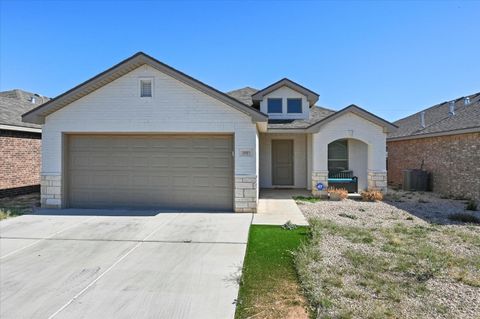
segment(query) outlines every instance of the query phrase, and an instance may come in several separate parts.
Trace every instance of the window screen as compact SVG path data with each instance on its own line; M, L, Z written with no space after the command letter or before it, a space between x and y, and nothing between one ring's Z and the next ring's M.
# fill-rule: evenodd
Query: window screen
M333 142L328 145L328 169L330 172L335 171L348 170L348 140L339 140Z
M150 80L141 80L140 83L140 96L143 97L152 97L152 81Z
M288 99L287 102L287 112L290 113L302 113L302 100L300 99Z
M282 99L278 98L270 98L272 99L268 99L268 113L282 113Z

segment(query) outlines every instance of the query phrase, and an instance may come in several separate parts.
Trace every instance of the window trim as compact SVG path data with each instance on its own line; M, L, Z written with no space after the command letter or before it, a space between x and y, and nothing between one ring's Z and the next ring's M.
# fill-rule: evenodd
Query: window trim
M150 99L154 97L154 78L152 77L140 77L138 80L138 89L139 97L142 99ZM142 96L142 82L145 81L150 81L151 87L151 95L149 96Z
M267 113L270 114L283 114L283 98L267 98ZM270 112L269 107L269 103L272 99L272 101L275 100L279 100L280 102L280 108L281 106L280 112Z
M301 98L287 98L287 114L303 114L303 99ZM300 112L290 112L289 109L289 101L300 101Z

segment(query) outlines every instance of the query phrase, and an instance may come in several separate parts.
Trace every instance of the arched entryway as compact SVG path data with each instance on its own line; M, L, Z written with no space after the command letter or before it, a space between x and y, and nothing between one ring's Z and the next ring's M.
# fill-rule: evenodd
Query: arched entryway
M327 164L329 181L329 185L340 186L343 184L350 192L358 192L368 188L368 144L360 140L352 138L343 138L332 141L328 144L327 151ZM352 178L351 182L347 181ZM356 184L354 188L353 184Z

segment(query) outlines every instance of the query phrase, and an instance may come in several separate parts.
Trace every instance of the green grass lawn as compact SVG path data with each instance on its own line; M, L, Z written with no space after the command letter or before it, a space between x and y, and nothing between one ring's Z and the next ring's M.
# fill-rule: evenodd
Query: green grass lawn
M307 196L309 197L303 196L293 196L293 199L298 203L296 204L303 202L315 203L320 201L324 201L326 199L317 198L319 197Z
M245 258L236 313L236 319L255 317L255 318L309 318L309 313L307 302L302 293L298 280L294 264L294 257L293 253L306 238L308 231L307 227L301 227L291 230L286 230L279 226L251 225L249 239Z

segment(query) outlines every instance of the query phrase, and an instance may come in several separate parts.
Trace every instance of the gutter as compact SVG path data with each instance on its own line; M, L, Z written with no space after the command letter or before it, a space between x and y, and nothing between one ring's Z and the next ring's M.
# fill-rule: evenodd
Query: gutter
M0 124L0 129L4 130L17 131L29 132L38 133L42 133L42 129L38 128L23 127L21 126L8 125Z

